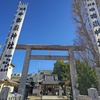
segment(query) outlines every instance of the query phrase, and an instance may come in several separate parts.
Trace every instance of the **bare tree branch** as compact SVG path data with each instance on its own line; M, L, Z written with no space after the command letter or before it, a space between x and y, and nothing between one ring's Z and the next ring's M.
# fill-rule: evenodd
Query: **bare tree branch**
M93 34L91 30L91 28L89 24L88 16L86 12L85 6L83 0L74 0L73 3L73 19L76 24L76 37L78 37L74 40L74 44L77 45L79 45L86 49L86 51L84 52L77 52L77 56L78 60L79 58L83 60L88 62L89 64L94 65L94 63L98 66L100 65L99 62L98 55L96 49L97 49L94 43L95 41ZM95 1L98 3L98 8L100 5L100 1L98 0Z

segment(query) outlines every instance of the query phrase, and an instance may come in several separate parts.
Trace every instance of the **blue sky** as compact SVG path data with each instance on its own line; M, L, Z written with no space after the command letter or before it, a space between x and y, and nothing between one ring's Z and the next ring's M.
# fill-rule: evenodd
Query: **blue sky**
M23 25L18 42L18 44L42 44L59 45L73 45L73 41L75 38L75 27L74 23L72 19L72 0L22 0L22 2L27 2L29 3L27 11ZM2 49L3 47L7 37L10 26L14 17L14 15L17 9L18 3L21 0L2 0L0 3L0 43L2 46L2 48L0 50L0 55L2 51ZM53 65L55 61L41 60L31 60L30 63L29 72L37 72L39 68L40 69L53 69ZM14 68L13 72L21 72L22 70L25 53L25 51L20 51L16 50L14 54L14 56L12 62L16 67ZM44 55L48 54L49 51L32 51L32 53L33 55L38 54L46 54ZM50 50L51 54L58 55L67 55L67 52L55 52L51 51Z

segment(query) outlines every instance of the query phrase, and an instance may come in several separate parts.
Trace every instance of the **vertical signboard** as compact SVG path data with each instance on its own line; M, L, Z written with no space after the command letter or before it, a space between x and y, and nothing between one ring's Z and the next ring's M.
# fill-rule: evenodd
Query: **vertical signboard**
M100 18L98 10L96 4L95 0L86 0L86 2L85 3L88 15L91 27L95 37L96 43L98 49L99 55L100 53Z
M98 57L99 55L99 61L100 59L100 18L98 10L96 4L95 0L86 0L86 2L85 3L88 15L90 24L91 26L91 28L94 34L95 40L96 42L95 43L97 47ZM98 84L99 82L98 86L98 90L100 91L100 67L96 67L96 72L98 76Z
M16 12L15 16L10 29L7 39L3 52L1 60L0 71L0 79L5 79L7 76L7 74L9 71L10 66L12 59L16 46L20 33L21 29L24 19L26 12L28 3L27 5L27 3L23 3L19 2L18 8Z

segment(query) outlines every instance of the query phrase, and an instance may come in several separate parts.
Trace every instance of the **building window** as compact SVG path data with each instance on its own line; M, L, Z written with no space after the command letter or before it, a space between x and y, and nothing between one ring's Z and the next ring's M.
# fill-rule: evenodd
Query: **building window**
M13 75L16 76L16 74Z
M17 74L17 76L20 76L20 74Z

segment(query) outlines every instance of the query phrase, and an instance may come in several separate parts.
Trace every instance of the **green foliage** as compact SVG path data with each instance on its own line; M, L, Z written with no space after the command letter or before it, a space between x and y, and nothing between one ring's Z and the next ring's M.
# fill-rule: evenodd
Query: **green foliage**
M97 88L98 86L98 79L94 69L95 68L91 68L88 64L87 62L82 62L78 60L76 62L77 75L77 79L78 87L77 87L80 92L80 94L85 95L87 94L87 89L92 88L90 87ZM65 62L61 60L60 61L56 61L56 63L54 65L53 74L57 74L59 79L60 80L67 81L65 80L70 80L70 72L69 63L67 62Z
M69 80L70 78L70 71L68 62L65 62L61 60L57 60L55 64L54 65L53 74L57 74L58 75L58 79L61 80Z
M78 86L79 91L80 89L80 94L84 94L83 95L87 94L87 89L91 88L92 87L97 88L98 84L98 81L97 76L93 67L92 69L88 64L88 63L77 61L76 62L77 71L77 75L78 79L77 80L79 85Z

